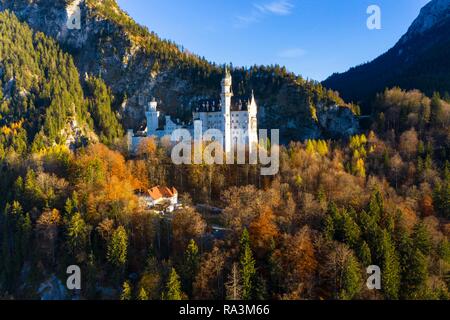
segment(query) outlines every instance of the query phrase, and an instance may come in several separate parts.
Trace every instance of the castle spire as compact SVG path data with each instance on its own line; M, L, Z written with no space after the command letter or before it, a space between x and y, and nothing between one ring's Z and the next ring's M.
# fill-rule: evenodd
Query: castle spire
M225 66L224 75L225 73L225 78L231 78L231 73L229 68L227 64Z

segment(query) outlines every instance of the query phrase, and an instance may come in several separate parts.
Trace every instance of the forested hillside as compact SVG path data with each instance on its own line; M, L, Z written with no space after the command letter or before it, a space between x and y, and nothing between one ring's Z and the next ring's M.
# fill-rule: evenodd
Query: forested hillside
M123 133L115 115L111 110L111 95L101 80L89 81L91 89L85 99L78 72L70 55L61 51L57 43L41 33L35 33L27 26L19 22L13 14L6 12L0 14L0 89L0 155L1 159L23 155L28 151L38 151L55 143L60 144L66 144L69 139L72 144L79 145L85 143L89 140L97 140L93 125L105 143L112 142L114 138L122 137Z
M0 41L1 93L0 125L2 128L2 141L8 140L13 145L23 145L17 150L19 154L27 150L28 145L37 150L47 144L64 142L61 132L72 117L77 120L86 134L89 129L88 124L88 115L83 96L83 92L79 82L77 70L68 54L63 54L55 42L42 34L34 34L31 29L17 20L14 15L3 12L0 16ZM2 157L7 152L8 142L3 147Z
M154 97L158 99L162 110L183 120L191 120L192 102L205 97L216 97L220 92L220 81L223 75L223 67L210 62L169 41L160 39L156 34L137 24L119 8L115 0L89 1L78 1L82 12L82 28L78 30L68 30L66 24L66 6L74 1L56 0L41 0L32 6L30 0L11 1L1 0L0 10L13 10L22 21L56 39L67 52L71 53L81 74L87 73L102 78L112 89L117 98L114 105L115 110L122 112L125 127L139 128L144 122L143 103ZM254 90L260 110L260 127L273 128L285 128L282 133L282 139L286 144L291 140L342 135L337 131L329 131L328 126L316 120L316 115L327 114L326 107L332 105L347 106L336 93L326 89L320 84L313 81L307 81L279 66L255 66L248 69L233 68L234 88L235 94L249 93ZM343 116L335 115L328 117L345 131L357 131L357 121L349 121L350 116L345 111ZM291 119L287 125L285 119Z
M417 91L410 92L394 89L381 94L375 102L380 112L374 131L352 137L348 142L313 140L302 143L295 142L281 149L279 174L273 177L261 177L259 165L172 165L168 144L149 138L142 143L136 156L131 158L120 143L109 148L101 144L92 144L73 153L62 147L49 147L9 161L7 167L3 167L0 189L2 214L0 220L0 297L14 298L158 300L203 299L449 299L450 251L450 165L448 161L449 105L437 95L430 98ZM172 214L164 215L141 204L138 192L156 185L174 186L179 190L182 206ZM82 269L82 291L65 290L66 268L74 263ZM365 285L368 265L378 265L382 271L382 290L370 291ZM224 209L219 213L212 213L195 205L206 204Z

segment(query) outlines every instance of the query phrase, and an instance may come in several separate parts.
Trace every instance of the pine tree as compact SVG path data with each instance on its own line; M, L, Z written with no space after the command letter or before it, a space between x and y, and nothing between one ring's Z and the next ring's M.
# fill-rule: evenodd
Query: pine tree
M184 268L183 277L184 287L189 295L192 294L192 285L195 278L198 272L200 261L199 250L197 245L193 239L189 243L187 248L185 252L184 263Z
M242 291L242 300L251 300L253 295L255 277L256 273L255 262L252 252L250 244L250 238L247 229L244 229L241 239L240 244L240 250L241 254L240 259L240 263L243 287Z
M399 259L392 241L391 237L385 229L383 232L382 245L382 276L383 290L385 295L387 299L393 300L398 299L399 295L400 283L400 264Z
M407 271L406 270L407 278L406 280L408 285L407 288L409 289L405 298L408 299L418 299L425 298L422 295L426 286L426 282L428 275L428 266L427 257L417 248L409 258L408 264L406 265Z
M412 237L414 248L416 248L420 250L423 254L427 254L430 252L431 248L431 241L429 233L425 226L422 222L419 222L414 228L414 229Z
M436 208L440 216L446 218L450 218L450 164L447 160L444 168L443 181L437 184L434 190L433 195L433 200Z
M370 248L366 241L362 241L362 242L359 247L358 254L359 259L363 265L363 266L367 267L371 265L372 263L372 258Z
M438 127L442 126L442 123L443 125L445 119L445 115L440 95L437 91L433 95L431 102L431 114L430 119L431 125Z
M87 245L89 240L90 228L82 218L80 213L76 213L70 220L69 224L67 228L67 232L68 240L67 240L69 248L72 254L83 253L87 249Z
M149 300L148 294L147 293L145 289L143 288L141 288L139 292L138 299L138 300L143 301Z
M350 300L354 298L360 291L362 286L362 282L361 273L357 260L352 253L350 254L347 259L344 266L343 275L340 293L339 294L339 298L343 300Z
M120 295L120 300L124 300L123 301L127 300L131 300L132 298L132 291L130 283L127 281L123 283L121 297Z
M359 227L348 212L344 211L343 214L342 229L343 227L343 239L345 243L349 245L352 249L356 249L360 240L361 232Z
M369 207L369 215L375 218L378 223L382 217L384 213L384 204L383 197L380 191L376 190L372 195L370 200Z
M127 234L124 227L120 225L114 232L108 244L107 253L107 259L112 265L121 269L125 266L127 260L128 240Z

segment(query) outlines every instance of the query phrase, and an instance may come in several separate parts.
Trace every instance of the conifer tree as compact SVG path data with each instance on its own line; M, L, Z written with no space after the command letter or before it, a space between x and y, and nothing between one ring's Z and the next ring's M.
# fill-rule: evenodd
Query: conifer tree
M350 300L354 298L360 292L362 284L361 272L357 260L352 253L350 254L347 259L344 266L343 275L340 293L339 294L339 298L345 300Z
M67 229L68 242L69 248L72 254L83 253L87 249L87 245L89 240L90 228L82 218L80 213L76 213L70 220Z
M442 182L437 184L433 193L433 199L436 209L440 216L446 218L450 218L450 162L446 161L444 168L444 172Z
M414 229L412 237L414 248L416 248L420 250L423 254L428 254L431 248L431 241L429 233L425 226L422 222L419 222L414 228Z
M387 299L395 300L399 298L400 280L400 264L399 259L391 238L388 232L385 230L383 231L382 246L382 276L383 290Z
M251 300L253 295L255 277L256 273L255 262L252 252L250 244L250 238L247 229L244 229L241 239L240 244L240 264L241 270L243 291L242 295L242 299L247 300Z
M362 241L362 242L359 247L358 254L359 259L365 268L371 265L372 263L372 258L370 248L367 243L366 241Z
M189 243L187 248L185 252L184 263L184 288L188 294L192 294L192 285L195 278L198 272L199 265L200 261L199 250L197 245L193 239Z
M112 235L111 239L108 244L107 252L107 256L108 260L112 265L121 269L124 267L127 261L128 239L125 227L121 226L116 229Z
M181 289L181 284L180 279L175 269L173 268L172 267L166 287L166 291L167 292L163 293L162 299L165 300L169 300L173 301L178 300L183 300L184 296L184 295Z
M437 91L433 95L431 102L431 114L430 119L431 125L438 127L439 127L444 123L445 119L445 115L440 95Z
M143 288L141 288L139 292L138 299L139 300L144 301L149 300L148 294L147 293L145 289Z
M120 299L121 300L125 301L126 300L131 300L132 298L132 291L130 283L127 281L126 280L123 284Z

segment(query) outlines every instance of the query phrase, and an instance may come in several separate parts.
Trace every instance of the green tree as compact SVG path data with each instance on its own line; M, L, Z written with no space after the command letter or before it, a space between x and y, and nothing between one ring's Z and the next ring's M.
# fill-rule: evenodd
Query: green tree
M414 248L416 248L420 250L423 254L427 254L430 252L431 248L431 239L428 231L425 226L421 221L420 223L416 224L413 232L412 237Z
M138 299L138 300L143 301L149 300L148 294L147 293L145 289L143 288L141 288L139 292Z
M383 231L382 246L382 276L383 290L385 295L387 299L393 300L398 299L399 295L400 283L400 265L399 258L396 251L395 247L389 234L386 230Z
M255 261L252 253L249 234L247 229L244 229L242 235L240 243L240 263L242 279L242 298L245 300L251 300L253 295L255 277L256 273Z
M131 300L132 298L132 289L130 283L127 281L123 283L122 290L120 298L120 300L126 301L124 300Z
M107 259L113 266L118 267L122 269L125 265L127 261L128 237L125 229L123 226L119 226L114 232L108 244L107 251Z
M431 115L430 117L431 125L438 127L442 126L445 122L445 115L443 105L441 100L440 95L437 91L433 95L431 102Z
M360 240L360 238L361 232L359 227L352 217L349 213L345 211L343 214L342 228L343 234L343 239L345 243L349 245L352 249L356 249Z
M86 223L82 218L80 213L76 213L70 220L69 224L67 228L67 238L68 236L67 242L69 247L72 254L83 253L86 251L90 233L90 226L86 224Z
M360 292L362 285L362 281L360 268L357 259L351 253L346 260L344 268L343 273L341 288L339 294L339 298L343 300L350 300L354 298Z
M180 279L175 269L173 268L172 267L166 287L166 291L167 292L163 293L162 299L165 300L169 300L173 301L178 300L183 300L184 296L184 295L181 289L181 284Z
M442 182L437 184L433 193L433 198L436 209L440 216L446 218L450 218L450 162L446 161L444 169L443 180Z
M199 250L197 245L193 239L189 243L187 248L185 252L184 263L184 273L183 277L184 287L187 293L190 295L192 294L192 285L195 278L198 272L200 261Z
M371 251L369 246L366 241L362 241L359 247L358 251L358 255L359 259L363 265L363 266L367 267L371 265L372 264L372 260Z

